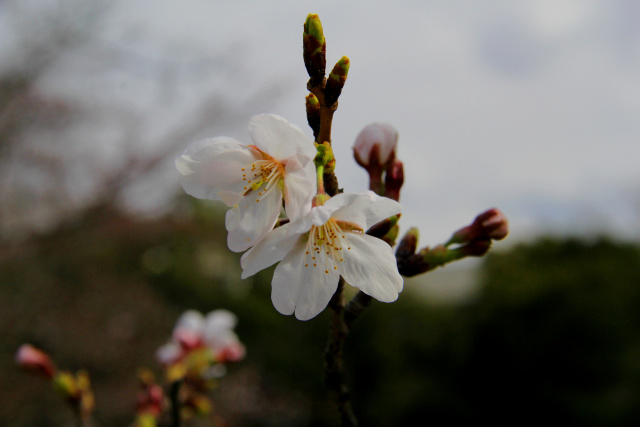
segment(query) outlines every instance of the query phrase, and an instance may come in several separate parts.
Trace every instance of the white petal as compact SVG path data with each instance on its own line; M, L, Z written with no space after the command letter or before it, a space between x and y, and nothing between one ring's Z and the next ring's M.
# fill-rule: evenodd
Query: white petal
M204 316L199 312L195 310L187 310L178 319L174 328L174 332L180 329L184 329L192 332L196 334L201 334L204 329Z
M238 341L237 335L231 330L235 327L237 320L236 316L232 313L226 310L216 310L208 314L205 320L204 336L204 340L209 347L215 350L223 348L227 345Z
M285 168L284 187L284 192L285 208L288 218L293 221L310 212L312 199L316 192L316 179L315 166L312 160L306 161L306 165L302 164L296 156L289 159Z
M370 191L360 194L352 194L344 193L336 195L327 201L324 205L332 208L337 207L332 214L331 217L337 220L356 224L365 231L372 226L385 219L401 212L402 206L397 202L385 197L381 197Z
M294 233L291 224L286 224L273 230L269 233L241 257L241 266L243 270L241 277L243 279L249 277L283 259L286 254L293 248L301 237L300 233Z
M205 319L205 332L209 331L229 329L233 329L236 325L237 321L237 317L231 312L227 310L219 309L208 313Z
M180 157L176 158L175 163L176 167L183 177L181 181L184 189L188 194L198 198L216 200L223 200L228 206L232 206L240 199L244 184L242 173L242 169L260 157L258 152L231 138L225 137L200 140L190 145Z
M266 236L267 233L272 230L281 212L282 200L282 195L279 189L275 188L271 191L264 194L264 189L265 185L257 190L252 191L242 198L240 202L226 213L226 227L228 231L227 241L229 249L235 252L242 252L253 246L259 241Z
M312 159L316 156L317 150L313 142L297 127L291 124L285 119L279 116L271 114L262 114L252 117L250 122L249 129L254 144L259 148L276 159L283 160L295 155L300 154L308 158Z
M344 262L338 264L338 269L340 273L348 283L380 301L385 302L391 302L396 300L399 292L403 290L403 280L397 269L396 260L391 247L382 240L361 233L349 232L346 234L350 249L343 247L343 254Z
M156 358L161 364L165 365L169 365L173 363L182 356L183 350L178 344L174 342L170 342L162 346L157 350L156 354Z
M300 320L307 320L314 317L324 310L336 290L339 279L339 274L320 263L315 267L305 261L305 243L301 240L294 249L290 251L275 269L272 284L272 301L276 309L283 314L290 315L295 311L296 318ZM304 263L309 264L306 268Z

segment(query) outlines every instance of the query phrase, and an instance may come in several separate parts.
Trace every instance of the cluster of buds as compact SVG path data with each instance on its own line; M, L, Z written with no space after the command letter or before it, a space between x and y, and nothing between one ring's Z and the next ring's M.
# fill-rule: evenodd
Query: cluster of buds
M134 427L155 427L157 424L166 406L166 400L163 388L156 382L153 373L147 369L141 369L138 373L141 389L138 395L136 405L136 417L134 423Z
M502 240L507 236L509 229L507 220L500 210L493 208L477 216L473 223L456 231L446 243L432 247L426 247L416 252L418 241L418 230L414 228L410 229L402 239L396 251L396 259L400 273L405 277L409 277L429 271L453 261L468 257L477 257L485 255L490 248L492 240Z
M373 123L368 125L359 133L353 147L355 161L369 173L370 190L397 201L400 196L400 190L404 182L404 174L403 163L395 158L398 139L398 133L394 127L388 124L380 123Z
M70 406L76 415L82 420L88 420L95 406L95 399L91 389L89 377L86 371L78 371L75 375L71 372L59 370L48 355L42 351L29 344L23 344L18 350L15 357L15 362L21 368L33 372L39 376L51 381L54 387Z

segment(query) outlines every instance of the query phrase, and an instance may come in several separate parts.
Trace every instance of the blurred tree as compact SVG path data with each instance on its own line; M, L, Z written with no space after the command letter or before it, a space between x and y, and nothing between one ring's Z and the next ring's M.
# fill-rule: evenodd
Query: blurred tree
M214 135L221 129L248 115L246 108L266 109L274 102L280 90L279 84L243 88L242 100L232 94L233 85L219 84L242 69L239 49L211 53L206 46L181 47L179 39L171 46L150 47L154 33L146 36L144 23L119 24L113 15L127 14L111 1L60 0L46 3L35 0L4 1L0 13L0 24L4 45L0 52L0 243L23 238L30 233L51 229L61 222L81 221L85 215L94 215L104 207L115 204L148 214L167 210L178 181L173 172L173 157L193 140Z
M481 291L476 302L460 307L418 307L405 292L400 301L387 309L372 310L359 326L360 330L347 354L357 353L353 360L355 394L364 425L412 425L424 419L437 425L445 422L474 423L486 422L521 425L538 424L551 419L571 425L616 426L636 425L640 417L637 403L640 395L640 248L631 244L617 244L604 239L591 243L578 240L542 239L529 245L521 245L508 252L491 254L483 265Z

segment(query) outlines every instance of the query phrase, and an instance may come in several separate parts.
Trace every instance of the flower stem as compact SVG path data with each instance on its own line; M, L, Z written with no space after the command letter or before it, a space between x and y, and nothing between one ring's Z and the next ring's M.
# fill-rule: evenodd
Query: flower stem
M169 396L171 403L171 427L179 427L182 425L181 421L181 411L179 398L179 394L182 382L181 380L177 380L170 384Z
M324 165L320 164L316 164L316 168L317 188L317 193L319 194L323 194L325 193L324 184Z
M349 391L346 379L346 375L343 358L343 345L348 333L348 329L343 317L343 312L345 307L345 303L343 294L344 286L344 279L340 278L337 290L328 304L331 320L330 334L325 353L325 383L331 393L340 415L341 422L341 426L346 427L356 427L358 423L350 403Z

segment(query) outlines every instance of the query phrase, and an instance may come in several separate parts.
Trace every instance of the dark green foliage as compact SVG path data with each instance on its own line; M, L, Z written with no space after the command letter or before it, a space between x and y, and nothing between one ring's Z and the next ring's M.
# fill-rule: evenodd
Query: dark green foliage
M323 384L323 355L330 320L324 313L306 323L277 313L270 302L270 269L241 282L238 255L227 251L221 210L189 201L170 217L153 220L136 220L117 212L104 212L0 252L0 296L4 307L0 314L0 426L69 424L71 416L44 380L16 370L11 359L19 344L29 341L49 352L60 366L71 369L87 368L91 374L99 406L95 416L100 425L126 425L132 420L137 368L145 365L159 372L153 353L168 337L178 315L188 307L206 311L224 307L239 315L238 334L247 347L247 359L231 368L214 393L215 405L231 426L334 426L338 419ZM640 263L638 246L604 241L544 240L488 256L481 270L481 289L476 300L464 306L430 306L407 288L393 304L373 303L356 322L344 349L355 408L362 426L379 426L495 422L499 424L520 425L556 420L571 425L634 426L640 418Z

